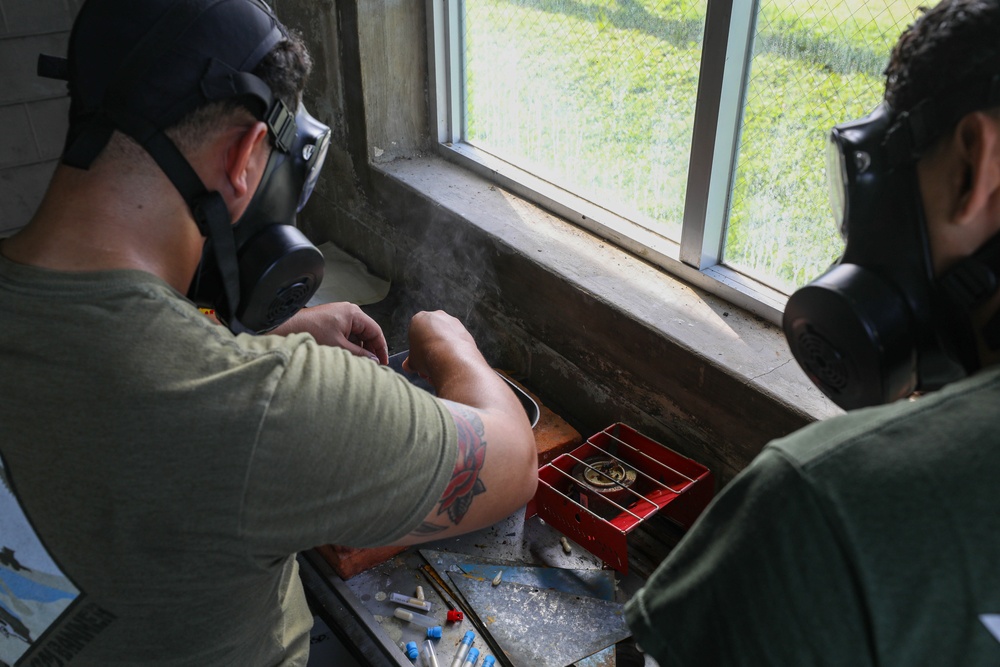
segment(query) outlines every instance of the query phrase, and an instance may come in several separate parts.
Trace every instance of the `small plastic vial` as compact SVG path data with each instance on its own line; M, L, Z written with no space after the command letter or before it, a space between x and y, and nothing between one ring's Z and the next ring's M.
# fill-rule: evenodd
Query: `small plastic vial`
M479 657L480 651L476 648L471 648L469 651L463 664L463 667L474 667Z
M430 628L440 625L437 620L429 616L407 610L400 607L395 610L394 615L396 618L416 624L426 628Z
M424 667L440 667L433 644L428 638L423 645L423 655Z
M465 660L475 636L472 631L467 631L462 639L454 658L451 667L463 667Z
M392 602L423 611L431 611L431 603L428 601L410 597L397 593L392 593L389 597Z
M490 655L491 656L486 656L483 660L482 667L491 667L495 664L495 660L496 660L494 656Z

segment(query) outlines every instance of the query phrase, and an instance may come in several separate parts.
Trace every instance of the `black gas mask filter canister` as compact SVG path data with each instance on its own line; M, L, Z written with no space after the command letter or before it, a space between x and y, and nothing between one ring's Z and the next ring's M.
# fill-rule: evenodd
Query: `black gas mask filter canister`
M935 276L916 168L920 155L967 113L1000 105L1000 87L997 77L986 77L986 84L965 86L953 94L937 96L948 109L938 108L927 99L910 111L895 115L884 102L865 118L836 126L829 136L827 168L832 204L846 247L840 259L826 272L791 295L784 312L783 329L793 354L810 379L839 407L851 409L888 403L920 391L931 391L976 371L981 365L972 317L974 310L998 290L1000 270L1000 234L992 238L975 254L960 261L941 276ZM988 346L1000 349L1000 318L994 318L983 331Z
M214 309L220 320L234 332L261 333L275 328L304 306L314 294L323 277L323 255L295 226L295 218L314 188L329 145L331 130L308 114L302 105L292 112L253 71L275 46L289 37L269 6L261 0L86 0L71 32L67 58L39 57L39 75L67 80L71 98L70 125L62 162L86 170L117 130L131 137L148 152L182 195L207 243L188 296L200 306ZM272 148L262 179L245 213L233 224L221 194L208 191L184 156L163 131L205 103L235 100L267 125Z

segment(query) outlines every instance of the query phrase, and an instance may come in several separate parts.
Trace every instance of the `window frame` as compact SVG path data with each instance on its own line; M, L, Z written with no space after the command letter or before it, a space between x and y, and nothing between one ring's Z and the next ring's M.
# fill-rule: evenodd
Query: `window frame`
M637 223L575 195L485 151L463 141L463 103L464 95L462 0L427 0L429 47L430 116L433 146L440 155L688 282L779 326L788 296L777 289L722 264L730 195L735 174L748 69L750 64L759 0L740 2L708 0L680 243L670 240Z

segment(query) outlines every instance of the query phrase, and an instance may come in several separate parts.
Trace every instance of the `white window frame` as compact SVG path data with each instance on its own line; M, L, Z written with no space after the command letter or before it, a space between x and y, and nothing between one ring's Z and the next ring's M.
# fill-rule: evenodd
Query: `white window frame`
M787 298L782 292L721 264L732 182L734 178L741 121L759 0L708 0L683 219L679 244L567 191L463 141L463 59L462 0L428 0L430 111L436 149L446 157L516 194L658 266L692 284L779 325Z

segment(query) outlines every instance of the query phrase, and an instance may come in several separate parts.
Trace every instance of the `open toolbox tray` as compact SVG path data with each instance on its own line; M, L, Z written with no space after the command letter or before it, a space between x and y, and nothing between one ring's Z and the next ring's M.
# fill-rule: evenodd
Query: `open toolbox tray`
M617 423L597 433L571 452L559 456L539 469L539 484L535 495L528 505L526 517L537 516L603 560L606 565L624 574L628 573L627 535L648 518L659 512L684 528L689 528L714 495L714 478L706 467L641 434L625 424Z

